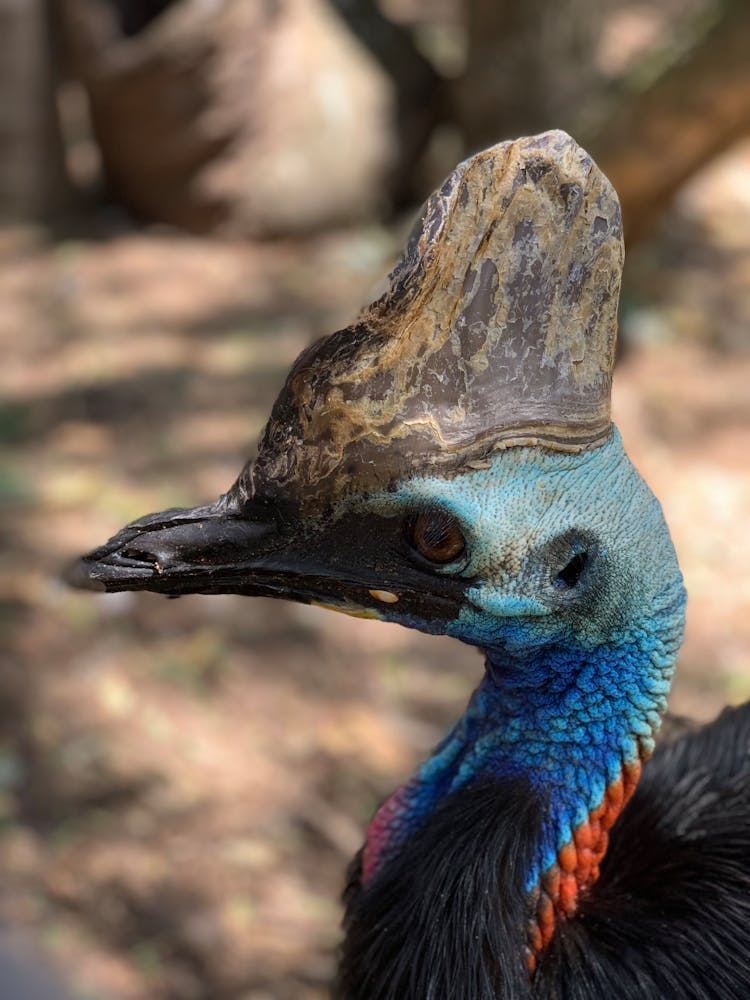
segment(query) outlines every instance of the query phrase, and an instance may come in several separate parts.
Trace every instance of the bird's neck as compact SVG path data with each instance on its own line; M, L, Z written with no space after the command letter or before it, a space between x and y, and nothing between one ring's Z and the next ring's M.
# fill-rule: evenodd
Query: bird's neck
M557 916L574 912L579 895L598 878L598 864L607 849L608 832L636 785L642 761L649 756L666 702L674 662L681 638L681 616L675 616L674 626L654 631L652 620L629 627L605 645L547 647L522 658L492 647L486 651L486 673L459 722L412 778L383 805L370 824L362 861L362 880L366 887L452 793L478 782L520 778L539 796L543 818L536 849L525 879L530 902L530 951L540 951L551 937Z

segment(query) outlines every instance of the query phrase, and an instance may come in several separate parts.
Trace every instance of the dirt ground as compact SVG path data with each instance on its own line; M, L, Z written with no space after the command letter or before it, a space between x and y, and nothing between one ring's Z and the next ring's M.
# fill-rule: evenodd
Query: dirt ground
M403 233L373 227L295 244L227 245L156 231L54 241L39 230L0 230L0 365L2 657L0 674L0 906L6 926L26 934L82 996L116 1000L307 1000L325 996L338 938L343 871L377 802L402 781L459 712L482 670L478 654L453 642L317 610L251 599L82 594L69 591L59 580L63 564L145 511L208 500L227 488L251 451L287 367L309 340L342 326L377 288ZM632 255L622 310L626 349L616 377L615 416L634 460L665 505L690 592L688 631L672 701L672 709L704 719L750 694L750 146L739 147L690 186L656 238Z

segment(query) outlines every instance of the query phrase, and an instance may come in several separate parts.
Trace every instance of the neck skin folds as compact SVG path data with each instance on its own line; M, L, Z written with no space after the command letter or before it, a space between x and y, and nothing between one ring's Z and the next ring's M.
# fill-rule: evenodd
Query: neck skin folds
M551 936L556 912L573 913L578 893L597 880L598 864L606 849L608 831L635 786L642 761L650 755L661 718L682 633L682 590L676 587L656 600L647 617L618 634L607 644L589 648L572 643L535 649L532 656L520 656L515 641L513 654L498 647L486 649L486 673L461 719L416 774L381 807L370 825L363 860L363 880L366 886L446 797L473 782L522 776L544 805L544 818L533 862L525 880L531 903L530 946L538 951Z

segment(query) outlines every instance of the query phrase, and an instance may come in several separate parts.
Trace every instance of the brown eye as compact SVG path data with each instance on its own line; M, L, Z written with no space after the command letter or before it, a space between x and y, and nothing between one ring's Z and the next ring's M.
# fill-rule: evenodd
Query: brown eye
M411 517L407 523L407 538L412 547L425 559L435 564L445 564L455 561L465 550L465 542L458 520L447 512L436 510L419 511Z

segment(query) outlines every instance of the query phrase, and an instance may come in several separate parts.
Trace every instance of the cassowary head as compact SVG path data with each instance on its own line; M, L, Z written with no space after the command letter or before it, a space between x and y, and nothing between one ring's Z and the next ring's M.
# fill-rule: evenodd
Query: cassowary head
M248 464L233 487L213 505L141 517L79 563L76 579L109 590L146 589L172 595L191 592L260 594L328 605L344 611L392 620L431 632L446 632L479 644L517 637L521 624L535 641L569 630L598 635L624 619L622 580L637 579L642 601L658 581L670 540L660 528L659 508L627 460L610 421L610 389L623 250L619 206L611 186L584 151L563 133L555 132L498 145L462 163L428 202L383 296L363 311L355 324L312 345L297 359L273 408L256 460Z

